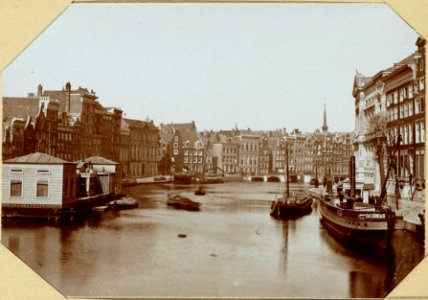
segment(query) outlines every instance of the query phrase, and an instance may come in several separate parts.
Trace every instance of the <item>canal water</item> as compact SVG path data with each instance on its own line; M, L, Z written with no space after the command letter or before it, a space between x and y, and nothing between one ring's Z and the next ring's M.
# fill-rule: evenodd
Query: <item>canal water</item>
M395 231L393 241L395 251L390 259L383 260L360 254L354 249L346 248L329 235L320 222L316 202L311 213L297 220L281 221L269 217L270 204L283 190L283 184L255 182L232 182L206 186L207 195L203 196L192 195L196 186L142 185L126 188L125 192L139 200L139 208L115 212L95 212L72 224L56 225L31 221L3 221L2 243L65 296L180 297L299 297L333 298L354 297L383 297L390 291L414 268L424 255L423 245L409 232ZM201 210L197 212L173 209L167 206L167 193L172 191L180 193L201 203Z

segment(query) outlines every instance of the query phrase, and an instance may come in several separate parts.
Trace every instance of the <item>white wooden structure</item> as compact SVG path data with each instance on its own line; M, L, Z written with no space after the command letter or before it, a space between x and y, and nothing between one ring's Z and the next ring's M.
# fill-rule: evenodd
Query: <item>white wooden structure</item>
M4 161L2 165L2 207L31 208L62 208L74 202L76 198L76 182L77 184L76 164L43 153L37 152L28 155L17 157Z
M103 194L120 194L122 187L122 180L121 176L122 172L121 165L115 162L99 156L93 156L77 162L78 166L84 166L89 169L83 172L92 172L96 174L101 185ZM82 171L81 175L82 177L83 173Z

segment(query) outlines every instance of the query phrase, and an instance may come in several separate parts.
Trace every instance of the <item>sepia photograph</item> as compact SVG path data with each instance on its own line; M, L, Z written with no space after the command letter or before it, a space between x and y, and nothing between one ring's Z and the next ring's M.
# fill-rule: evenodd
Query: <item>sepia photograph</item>
M425 104L426 39L386 3L71 3L2 70L2 117L1 244L64 297L113 298L323 298L386 298L425 257Z

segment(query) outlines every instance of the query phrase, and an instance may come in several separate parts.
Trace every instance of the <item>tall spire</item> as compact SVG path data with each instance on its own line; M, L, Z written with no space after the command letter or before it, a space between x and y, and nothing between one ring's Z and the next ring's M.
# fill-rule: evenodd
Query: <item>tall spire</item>
M327 133L328 129L327 122L326 109L326 105L324 102L324 109L323 122L322 131L325 133Z

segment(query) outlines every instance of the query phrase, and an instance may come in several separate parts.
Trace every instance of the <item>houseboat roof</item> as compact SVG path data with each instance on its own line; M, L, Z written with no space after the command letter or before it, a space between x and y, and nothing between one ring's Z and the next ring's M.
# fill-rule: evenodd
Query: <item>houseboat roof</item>
M111 160L107 159L103 157L97 156L93 156L76 162L77 163L90 163L93 165L116 165L119 164Z
M30 154L6 160L2 163L16 163L37 164L74 164L71 162L69 162L53 156L43 153L39 152L35 152Z

